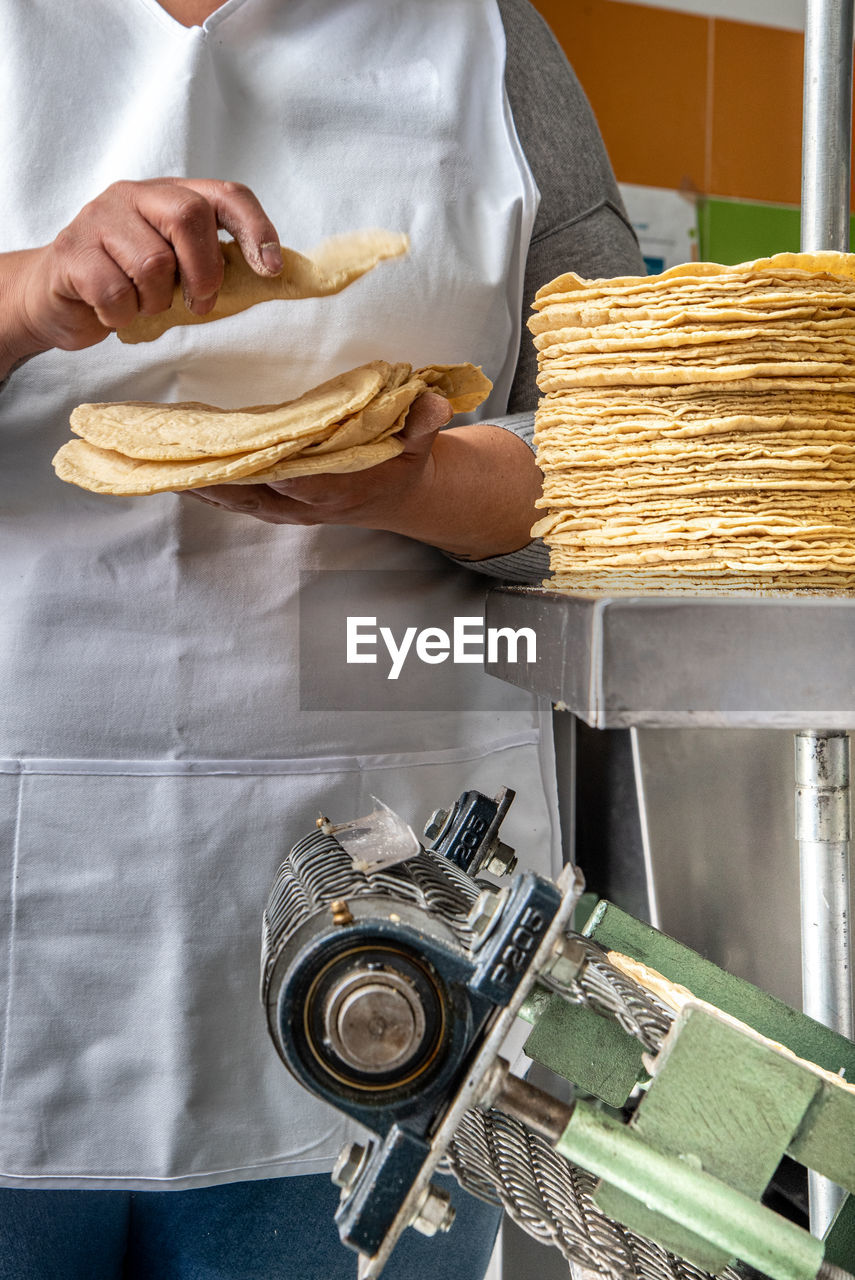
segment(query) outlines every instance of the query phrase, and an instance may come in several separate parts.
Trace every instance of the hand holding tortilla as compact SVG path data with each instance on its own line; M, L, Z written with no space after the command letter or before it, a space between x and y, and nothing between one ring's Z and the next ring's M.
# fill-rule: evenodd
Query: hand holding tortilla
M164 405L137 402L83 405L72 412L71 427L81 438L64 444L52 461L59 477L94 492L126 495L185 490L232 482L267 484L302 476L364 470L397 456L405 447L397 435L404 427L409 409L418 396L431 388L446 398L454 413L469 412L485 399L492 385L481 370L469 364L431 366L413 371L408 364L375 361L335 377L288 403L231 410L195 403Z
M481 424L479 428L460 427L442 432L454 413L447 399L429 390L420 394L408 409L402 429L393 438L400 451L382 464L358 471L321 472L289 477L267 483L255 482L254 475L238 482L214 485L188 491L188 495L226 513L253 518L271 524L305 526L333 524L387 529L415 537L426 515L432 524L446 509L445 445L452 449L469 430L489 430ZM475 492L470 488L470 504L475 500ZM502 437L509 434L493 427ZM326 456L331 460L339 456L334 453Z
M262 277L276 276L284 269L277 231L254 193L237 182L167 178L115 182L90 201L50 243L15 254L15 269L10 281L12 359L20 359L53 348L77 351L103 341L114 330L130 324L139 315L152 317L172 306L177 280L186 302L180 313L203 315L213 307L224 276L224 256L217 232L223 228L233 236L252 272Z
M19 361L52 348L79 350L99 343L116 330L123 342L149 342L171 327L218 319L267 300L314 297L337 293L386 258L402 256L408 249L407 235L377 230L364 230L329 238L307 256L280 245L278 233L253 191L238 182L168 178L115 182L90 201L49 244L9 255L9 277L4 283L11 320L0 360L0 376ZM234 241L224 243L217 237L220 230L228 231Z
M325 296L339 292L385 259L401 256L408 250L409 241L405 234L369 229L328 238L306 256L276 243L263 246L269 251L281 254L281 268L276 275L261 275L249 264L236 241L220 245L224 261L222 282L213 306L202 314L189 310L185 304L182 288L176 284L171 306L155 315L140 314L128 325L116 331L122 343L150 342L173 326L208 322L238 313L261 302Z

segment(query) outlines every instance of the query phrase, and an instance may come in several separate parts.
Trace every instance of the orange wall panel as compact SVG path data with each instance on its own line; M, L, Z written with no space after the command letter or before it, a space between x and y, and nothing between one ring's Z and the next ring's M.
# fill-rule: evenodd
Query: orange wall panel
M798 205L801 198L801 131L804 42L802 33L678 12L619 0L532 0L561 43L579 77L597 117L617 177L622 182L693 191L705 195Z
M711 194L794 204L800 203L802 104L804 41L801 33L718 19L714 25L713 71L711 101L711 161L707 192Z
M534 0L537 7L561 43L575 69L597 116L616 174L621 182L704 191L706 146L706 91L710 19L611 0Z

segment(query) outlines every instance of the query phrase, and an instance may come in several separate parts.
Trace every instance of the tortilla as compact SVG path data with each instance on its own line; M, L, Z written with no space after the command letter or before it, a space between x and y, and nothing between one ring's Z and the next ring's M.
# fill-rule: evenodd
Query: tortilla
M319 442L309 444L303 452L305 456L325 454L383 439L401 428L411 404L427 387L421 378L413 375L399 386L386 388L371 400L367 406L356 415L339 423L333 433Z
M273 465L258 473L253 473L242 478L238 483L253 484L269 484L311 475L348 473L368 469L390 460L403 452L404 445L402 441L391 436L387 438L323 455L305 455Z
M428 387L436 391L447 399L455 413L464 413L472 411L485 400L492 388L492 384L480 367L466 363L458 365L433 365L416 371L417 376L423 378Z
M73 431L91 444L135 458L157 460L198 460L202 458L227 456L290 441L304 442L363 408L384 388L394 366L376 360L328 380L294 400L277 405L265 405L229 410L201 403L182 402L171 404L124 402L80 405L72 411L70 422Z
M151 342L174 326L207 323L236 314L262 302L326 296L339 292L384 260L399 257L408 252L409 240L405 234L375 229L369 229L328 238L306 256L281 245L283 271L276 277L260 276L248 265L236 241L223 243L224 275L214 308L202 317L185 307L181 285L176 285L170 309L153 316L140 315L130 324L117 330L117 335L123 343Z
M72 412L72 427L81 437L62 446L52 461L59 478L98 493L141 495L238 482L265 483L308 475L365 470L399 455L405 446L395 435L403 429L411 405L422 392L431 387L446 395L455 411L472 409L488 395L492 385L482 371L471 364L430 366L413 372L409 364L375 361L337 376L289 403L228 410L198 403L165 405L139 402L83 405Z

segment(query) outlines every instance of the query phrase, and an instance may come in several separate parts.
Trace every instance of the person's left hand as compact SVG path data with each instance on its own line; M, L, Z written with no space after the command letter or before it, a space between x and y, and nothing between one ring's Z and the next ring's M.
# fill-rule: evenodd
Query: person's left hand
M531 449L521 438L498 425L482 422L440 430L453 416L449 402L434 392L427 392L414 401L400 435L405 450L392 460L356 473L311 475L269 485L238 484L222 485L187 491L194 498L229 512L248 515L270 523L290 525L351 525L400 534L443 550L460 559L477 560L509 553L529 544L531 526L540 514L537 503L542 491L542 477Z
M405 448L398 456L374 467L353 473L312 475L269 484L223 484L187 491L191 496L216 507L271 523L296 525L345 524L380 529L395 529L402 508L414 502L420 506L421 494L429 492L434 480L432 450L438 432L453 416L448 400L433 392L425 392L413 402L400 436Z

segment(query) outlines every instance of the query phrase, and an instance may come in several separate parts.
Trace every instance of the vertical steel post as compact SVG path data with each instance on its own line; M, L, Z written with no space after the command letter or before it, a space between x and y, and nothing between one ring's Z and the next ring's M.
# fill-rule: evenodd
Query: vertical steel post
M796 828L800 860L803 1010L813 1018L851 1038L854 1034L850 958L849 898L850 789L849 738L846 732L801 731L795 736ZM837 1186L813 1173L809 1175L811 1231L822 1237L844 1196Z
M853 1029L849 918L849 742L847 734L805 731L796 735L796 829L800 852L803 1004L806 1013L852 1038ZM806 252L849 249L854 0L806 0L802 173L801 248ZM811 1231L822 1236L838 1207L842 1194L832 1183L810 1174Z
M806 252L833 250L847 251L849 247L853 40L853 0L807 0L806 10L802 162L801 249Z
M802 973L806 1013L852 1038L853 1024L849 946L849 852L850 830L849 737L844 731L825 733L804 730L796 735L796 828L801 860L802 937Z

